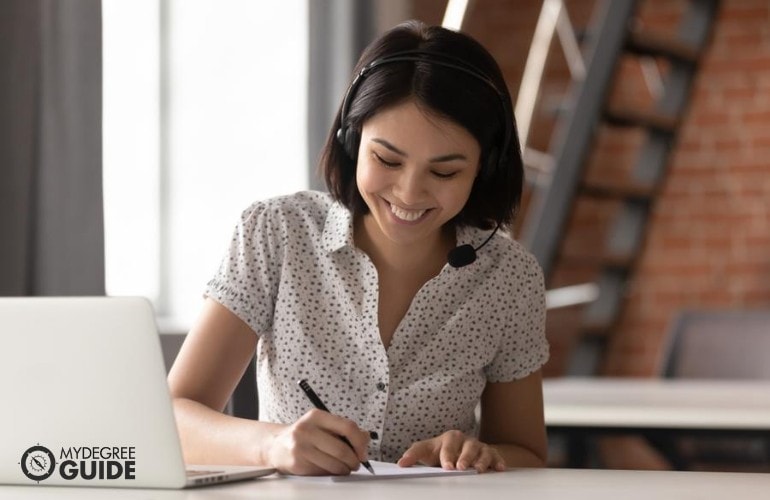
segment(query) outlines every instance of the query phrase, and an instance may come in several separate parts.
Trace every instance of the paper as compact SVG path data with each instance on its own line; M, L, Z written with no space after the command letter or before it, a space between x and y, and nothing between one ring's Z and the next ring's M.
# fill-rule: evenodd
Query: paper
M476 474L477 470L471 469L462 471L454 470L447 470L437 467L430 467L417 465L410 467L400 467L396 464L370 460L370 463L375 472L374 476L363 466L349 475L343 476L330 475L328 476L290 476L290 478L326 482L342 482L375 480L409 478Z

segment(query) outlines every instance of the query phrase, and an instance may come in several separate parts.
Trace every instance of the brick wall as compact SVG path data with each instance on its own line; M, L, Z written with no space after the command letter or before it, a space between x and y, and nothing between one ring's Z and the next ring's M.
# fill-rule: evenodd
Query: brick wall
M667 326L681 308L765 308L770 306L770 3L766 0L723 0L711 45L702 64L664 186L652 212L646 244L637 267L618 328L614 332L605 369L608 373L643 376L654 372ZM502 65L514 100L542 1L516 0L477 0L472 3L463 29L484 44ZM562 54L553 46L530 143L543 150L547 146L555 109L568 74ZM587 169L587 176L622 176L630 152L641 137L638 132L611 133L601 130ZM583 201L574 208L572 220L566 234L565 254L587 252L601 238L611 207ZM564 373L576 337L575 323L581 312L575 308L549 313L548 332L553 357L545 369L546 376ZM685 1L649 0L640 3L640 20L644 27L660 33L674 30ZM613 87L611 102L631 102L644 106L648 100L637 63L625 59L621 65L622 85ZM439 24L446 2L441 0L413 0L412 17ZM593 270L565 264L558 266L550 285L570 284L592 278ZM594 2L587 0L566 1L571 18L578 28L588 21Z

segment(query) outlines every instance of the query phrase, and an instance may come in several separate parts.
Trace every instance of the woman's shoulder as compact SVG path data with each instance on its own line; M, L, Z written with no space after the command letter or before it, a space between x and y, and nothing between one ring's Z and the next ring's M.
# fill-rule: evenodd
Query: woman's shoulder
M489 285L511 299L511 304L518 304L522 307L529 308L543 300L545 289L544 277L542 269L535 256L521 243L508 234L496 234L490 241L487 246L478 251L483 253L489 246L487 264L485 270Z
M507 231L499 230L486 245L477 251L480 259L486 259L486 268L505 282L519 281L515 277L542 281L542 269L536 258L525 246L510 235Z
M331 196L327 193L307 190L256 201L249 205L243 212L242 217L243 221L264 218L277 222L298 218L305 220L324 220L328 211L333 203Z

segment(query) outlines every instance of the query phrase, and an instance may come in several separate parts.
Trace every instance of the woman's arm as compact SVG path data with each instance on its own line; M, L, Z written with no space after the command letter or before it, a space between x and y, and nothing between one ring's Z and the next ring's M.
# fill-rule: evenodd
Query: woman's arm
M221 413L254 353L258 338L253 330L228 309L211 299L207 299L198 322L188 335L169 374L169 383L185 461L200 464L255 464L275 467L284 472L299 474L346 474L358 468L360 461L365 459L369 435L358 428L352 421L313 409L292 425L277 424L237 418ZM344 435L354 446L355 452L338 438Z
M480 440L493 446L505 461L507 467L545 467L547 460L547 438L544 421L541 372L539 370L522 379L500 383L488 383L482 395L481 404L481 417Z
M418 462L428 465L460 470L474 468L481 472L489 470L503 470L507 467L542 467L546 465L547 443L543 414L541 372L537 371L523 379L504 383L487 383L481 399L481 426L479 439L464 434L457 430L450 430L436 437L413 444L397 462L402 466L411 466Z

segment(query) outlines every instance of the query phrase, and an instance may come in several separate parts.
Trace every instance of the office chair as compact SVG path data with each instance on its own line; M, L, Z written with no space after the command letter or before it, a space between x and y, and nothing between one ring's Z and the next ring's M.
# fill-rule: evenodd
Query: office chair
M236 417L258 420L258 401L256 379L256 356L254 356L245 371L235 389L225 409L225 412ZM165 334L160 336L162 350L167 374L171 367L185 338L185 334Z
M770 379L770 310L736 311L732 310L716 311L685 310L676 315L668 334L668 343L663 352L663 361L660 372L661 376L669 378L753 379Z
M259 413L259 408L256 376L256 356L254 356L245 371L241 379L235 389L228 404L228 413L236 417L257 420Z
M684 310L677 315L671 325L659 372L662 377L669 378L727 379L770 379L770 310L737 311L733 310ZM678 468L770 470L770 439L752 438L681 437L659 449L668 449L676 454L668 456Z

